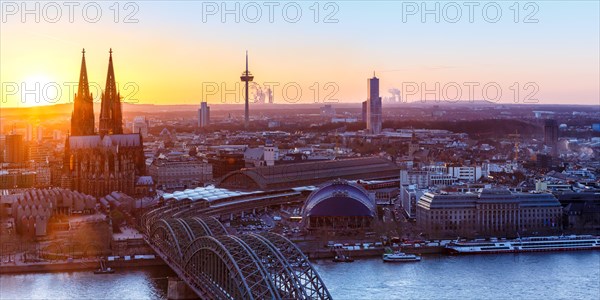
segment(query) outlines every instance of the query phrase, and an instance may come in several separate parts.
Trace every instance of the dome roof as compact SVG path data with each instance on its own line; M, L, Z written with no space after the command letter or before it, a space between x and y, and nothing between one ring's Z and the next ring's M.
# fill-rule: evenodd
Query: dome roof
M376 204L374 200L364 188L359 185L343 180L335 180L324 185L310 194L305 203L303 210L303 217L318 216L369 216L374 217L376 214Z

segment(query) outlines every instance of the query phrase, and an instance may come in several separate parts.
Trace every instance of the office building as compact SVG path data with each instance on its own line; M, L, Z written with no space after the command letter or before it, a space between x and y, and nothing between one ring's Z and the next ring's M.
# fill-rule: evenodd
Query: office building
M210 108L207 104L207 102L201 102L201 107L198 111L198 127L203 128L209 125L210 125Z
M562 209L559 201L551 193L528 193L512 192L507 189L481 189L478 193L466 192L429 192L424 194L417 203L417 226L431 237L439 238L474 237L487 237L491 236L506 237L512 237L523 236L541 233L553 233L561 228Z
M363 101L362 104L361 114L361 118L362 122L367 122L367 101Z
M366 125L367 129L370 133L377 134L381 133L382 127L382 100L379 94L379 80L374 74L373 78L368 79L367 84L368 82L367 90L368 88L367 109L367 121Z
M213 178L212 174L213 170L211 165L200 160L180 160L156 159L149 167L149 174L154 180L159 188L168 190L182 188L180 189L194 188L202 185Z
M416 218L417 203L426 190L422 189L419 189L417 185L400 185L400 203L403 210L406 216L410 219Z
M544 129L544 145L550 147L551 147L551 156L556 157L558 153L557 145L558 143L558 126L557 122L553 119L548 119L550 120L545 120Z
M26 155L25 154L25 145L23 140L23 136L18 134L11 134L6 136L5 148L5 162L17 164L25 162Z

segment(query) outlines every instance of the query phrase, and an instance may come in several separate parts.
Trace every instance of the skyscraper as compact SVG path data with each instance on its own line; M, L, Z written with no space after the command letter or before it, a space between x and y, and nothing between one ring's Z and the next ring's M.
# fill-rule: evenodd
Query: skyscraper
M245 70L240 77L241 81L245 82L245 128L248 129L249 127L249 82L253 81L254 76L249 72L248 67L248 53L246 50L246 68Z
M82 59L78 89L78 91L74 97L74 106L71 119L71 127L70 134L73 136L94 135L93 95L89 92L89 87L85 56L85 49L82 50Z
M379 80L374 74L373 78L368 79L367 86L368 90L367 107L367 130L374 134L380 134L382 127L382 100L379 94Z
M201 107L198 111L198 127L203 128L209 125L210 123L210 108L207 104L207 102L201 102Z
M363 101L362 104L362 116L361 120L366 123L367 121L367 101Z
M122 121L122 114L121 109L120 94L117 89L114 72L112 56L112 49L109 50L109 63L105 89L102 95L101 110L100 114L99 131L100 135L113 134L123 134Z
M545 145L552 148L551 152L552 156L556 156L558 153L557 145L558 143L558 126L557 122L553 119L548 119L550 120L545 120L544 129L544 145Z

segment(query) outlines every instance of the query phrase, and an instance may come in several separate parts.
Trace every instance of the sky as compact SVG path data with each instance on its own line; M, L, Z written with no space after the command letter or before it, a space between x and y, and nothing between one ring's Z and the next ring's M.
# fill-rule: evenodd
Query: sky
M86 49L87 72L95 98L105 86L109 49L113 48L113 58L117 82L124 102L150 104L239 103L242 98L239 77L244 68L245 50L249 52L249 69L254 75L255 89L272 87L275 103L309 103L362 102L367 98L367 79L375 74L381 80L381 97L391 97L394 89L402 101L452 101L487 100L491 103L600 104L600 22L598 1L526 1L466 2L406 1L270 2L202 1L77 2L75 7L70 2L1 1L0 56L1 107L22 107L71 102L79 76L82 48Z

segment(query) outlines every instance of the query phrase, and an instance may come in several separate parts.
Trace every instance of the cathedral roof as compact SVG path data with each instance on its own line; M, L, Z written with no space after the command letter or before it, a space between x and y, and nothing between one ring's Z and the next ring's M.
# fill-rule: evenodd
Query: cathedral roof
M120 134L116 135L111 135L105 136L105 138L110 137L111 141L114 146L129 147L134 147L141 146L142 144L139 134Z
M105 135L102 139L99 135L87 136L73 136L69 137L69 146L71 150L82 149L88 149L100 147L117 147L115 146L124 147L138 147L142 145L142 142L139 134L119 134L117 135Z
M151 176L140 176L137 181L136 184L137 185L152 185L154 184L153 180Z
M69 145L70 149L74 150L76 149L91 148L95 148L99 146L101 141L101 140L100 136L95 135L93 136L70 136L69 139Z

